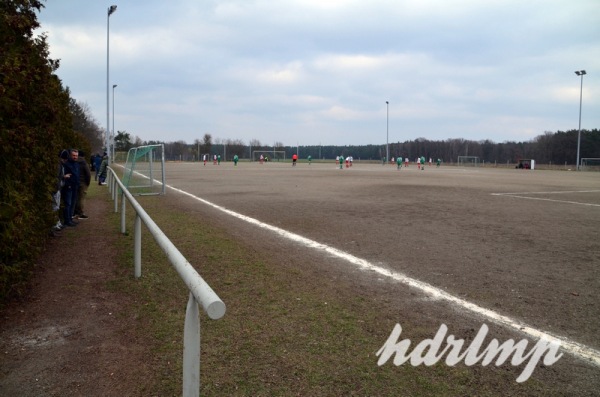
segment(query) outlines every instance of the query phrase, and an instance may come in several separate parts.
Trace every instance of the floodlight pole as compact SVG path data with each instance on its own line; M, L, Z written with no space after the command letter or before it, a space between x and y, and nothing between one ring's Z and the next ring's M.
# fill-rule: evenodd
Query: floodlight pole
M575 71L576 76L581 76L580 97L579 121L578 137L577 146L577 157L576 170L579 171L580 169L580 152L581 130L581 124L582 102L582 91L583 77L586 73L585 69L580 71Z
M386 164L389 160L389 101L386 101L387 116L386 121L386 158L385 160Z
M116 11L117 7L116 5L112 5L108 8L107 15L107 70L106 93L106 119L107 117L105 143L107 154L109 154L108 163L110 164L112 161L110 154L110 131L109 108L109 27L110 15Z
M113 162L115 159L115 130L114 125L115 121L114 112L115 107L114 105L115 101L115 97L114 93L117 86L116 84L113 84L112 89L112 131L111 140L112 156Z

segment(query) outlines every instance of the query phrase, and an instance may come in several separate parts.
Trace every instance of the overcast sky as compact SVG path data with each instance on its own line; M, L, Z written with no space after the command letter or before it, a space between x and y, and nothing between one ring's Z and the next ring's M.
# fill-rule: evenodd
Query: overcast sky
M48 0L38 17L50 45L51 58L61 60L58 74L75 99L88 104L100 126L107 128L107 8L113 3L119 7L110 17L110 90L109 111L112 129L112 87L115 83L115 131L125 131L144 140L185 141L190 143L208 133L217 139L259 140L263 144L308 145L385 144L388 133L388 104L389 100L389 143L421 138L434 140L456 138L496 141L526 141L547 131L578 129L580 81L573 71L584 69L589 73L583 79L582 129L600 128L600 1L596 0L501 0L160 0L132 0L111 2L71 0Z

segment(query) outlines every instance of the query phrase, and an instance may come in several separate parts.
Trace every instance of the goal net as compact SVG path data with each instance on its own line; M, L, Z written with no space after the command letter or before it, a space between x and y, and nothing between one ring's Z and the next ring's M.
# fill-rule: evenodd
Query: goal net
M478 167L480 162L479 157L475 156L458 156L458 166L467 166Z
M581 165L580 169L583 171L600 171L600 158L581 158Z
M165 194L165 171L164 148L162 143L157 145L151 145L135 147L130 149L127 155L122 181L126 188L133 194L142 195Z
M264 150L256 150L252 152L252 160L255 161L259 161L262 154L263 158L268 158L268 161L284 161L286 160L286 156L285 151L276 151L270 150L272 151Z

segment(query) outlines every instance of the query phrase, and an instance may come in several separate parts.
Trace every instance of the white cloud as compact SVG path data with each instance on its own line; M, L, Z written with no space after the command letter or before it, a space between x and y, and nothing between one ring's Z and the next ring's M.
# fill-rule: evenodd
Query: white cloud
M416 138L525 139L547 131L576 127L579 103L579 81L572 71L582 69L589 70L584 79L584 128L598 128L600 115L590 110L600 107L600 57L600 4L595 0L582 0L576 4L555 0L542 1L406 0L343 1L339 0L223 0L129 1L120 5L110 20L111 84L116 83L116 126L144 139L192 140L206 132L225 138L276 140L291 144L301 133L306 144L319 141L339 144L380 143L382 138L367 132L385 127L386 100L390 102L390 122L403 140ZM43 31L48 31L51 56L62 60L58 74L77 99L88 103L99 121L106 118L106 4L65 0L47 3L40 16Z

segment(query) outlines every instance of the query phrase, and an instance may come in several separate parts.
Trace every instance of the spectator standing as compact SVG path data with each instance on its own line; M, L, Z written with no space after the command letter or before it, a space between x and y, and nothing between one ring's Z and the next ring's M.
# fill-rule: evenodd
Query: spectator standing
M87 219L88 217L84 211L85 200L87 193L87 191L91 181L91 174L90 169L86 160L85 159L85 153L80 150L78 160L80 172L79 179L79 185L77 198L77 202L75 206L75 216L80 219Z
M98 184L101 185L106 185L105 181L107 176L108 168L107 170L108 164L108 157L106 152L104 152L101 165L100 165L98 177Z
M67 160L64 164L64 176L65 184L60 194L64 197L64 224L71 227L76 225L72 218L75 204L77 199L77 193L79 182L79 173L78 152L76 149L71 149L67 156ZM64 156L61 153L61 158Z
M99 153L97 153L94 158L95 177L95 181L98 180L99 170L101 166L102 160L102 155L101 157Z

